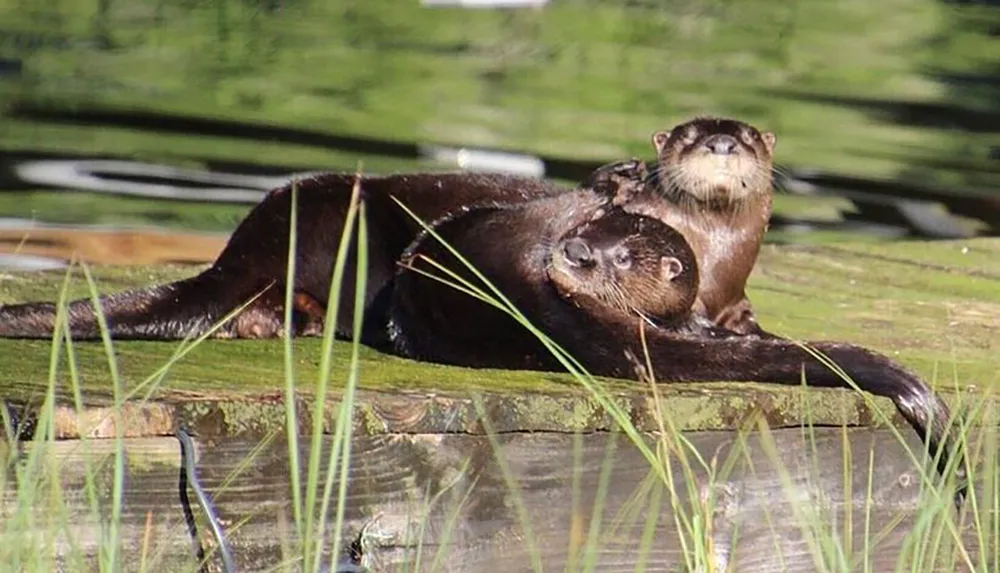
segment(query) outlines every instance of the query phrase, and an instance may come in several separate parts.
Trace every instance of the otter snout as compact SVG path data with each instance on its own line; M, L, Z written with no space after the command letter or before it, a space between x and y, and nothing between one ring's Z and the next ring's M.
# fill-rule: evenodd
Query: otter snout
M713 154L722 155L729 155L735 152L738 144L737 140L732 136L725 134L716 134L709 137L705 140L704 144Z
M587 241L579 237L575 237L564 242L563 247L563 253L566 261L571 265L578 267L589 267L595 264L595 256L593 251Z

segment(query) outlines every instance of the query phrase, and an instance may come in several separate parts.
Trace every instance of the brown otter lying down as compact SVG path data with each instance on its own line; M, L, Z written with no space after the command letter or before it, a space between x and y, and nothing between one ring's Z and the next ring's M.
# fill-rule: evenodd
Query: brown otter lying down
M772 134L762 134L745 123L726 119L700 118L652 136L659 157L648 181L616 197L624 209L664 220L688 238L703 270L694 312L738 333L760 332L744 292L770 212ZM259 294L255 301L215 333L216 337L265 338L282 334L288 257L291 185L274 190L244 218L211 268L189 279L109 295L101 298L111 337L118 339L175 339L203 333L229 313ZM476 205L521 203L564 194L582 210L617 190L616 170L629 163L606 165L574 191L536 179L493 174L453 173L363 177L361 184L369 233L364 343L377 346L385 344L385 307L398 257L421 228L392 199L398 199L426 222ZM314 335L321 332L337 250L345 224L355 176L342 174L327 174L299 182L292 335ZM0 337L51 337L56 307L50 302L0 306ZM69 304L69 327L75 338L98 338L99 330L89 299ZM336 320L337 335L348 338L353 326L352 305L342 304ZM354 299L355 251L351 248L340 300Z
M741 381L791 385L801 385L803 373L808 386L851 387L841 376L796 344L786 340L737 335L692 312L700 276L695 253L679 232L659 220L615 208L581 209L578 202L563 195L513 206L480 208L435 223L432 231L457 251L530 321L592 374L636 379L638 365L646 364L639 328L643 325L652 375L659 382ZM404 253L391 298L389 325L395 349L400 354L420 360L474 367L564 370L564 366L534 334L506 312L424 274L446 277L429 259L483 287L482 283L431 234L424 232ZM818 341L810 345L836 363L862 390L892 399L903 416L933 448L954 449L946 433L950 413L945 403L919 378L883 356L852 344Z
M803 371L810 386L849 387L839 376L792 342L741 333L760 333L744 291L770 211L770 156L775 138L733 120L700 119L653 137L660 158L650 178L639 161L606 165L573 192L536 180L495 175L447 174L363 178L361 185L370 229L365 343L384 343L387 333L396 352L419 359L478 367L561 369L539 340L504 313L415 272L429 256L456 268L455 261L394 202L398 198L425 221L442 217L433 227L507 294L525 315L594 374L635 378L639 324L648 324L647 343L654 377L661 382L727 380L800 385ZM102 297L102 304L114 338L170 339L199 334L256 294L264 293L217 334L230 337L268 337L282 334L291 188L276 189L246 217L212 267L191 279ZM292 335L321 333L332 268L348 208L353 176L330 174L300 183ZM935 447L950 445L945 433L949 410L921 380L883 356L849 344L822 342L812 345L842 367L863 390L892 399L906 419ZM0 337L51 337L56 308L50 302L0 307ZM99 336L90 300L70 303L69 323L74 337ZM351 304L343 304L336 324L338 335L351 334ZM353 299L353 257L349 258L341 301ZM400 257L412 267L396 271Z

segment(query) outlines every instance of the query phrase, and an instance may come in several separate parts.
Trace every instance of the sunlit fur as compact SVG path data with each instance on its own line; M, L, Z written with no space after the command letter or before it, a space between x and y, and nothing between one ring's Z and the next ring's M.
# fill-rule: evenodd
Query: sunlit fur
M762 189L771 189L773 164L771 154L772 139L770 145L766 138L773 138L770 134L762 134L754 128L742 125L730 120L709 118L697 118L672 130L664 144L657 165L650 171L649 178L659 180L661 189L673 202L683 207L694 207L696 203L715 205L727 209L739 209L750 196ZM705 146L706 139L719 134L730 135L738 142L735 152L728 155L715 154Z
M464 267L438 239L464 255L468 263L483 272L516 306L530 324L547 335L591 375L638 379L634 357L645 357L657 383L726 381L841 388L856 384L861 390L892 399L908 422L927 440L931 451L947 446L939 470L945 470L949 452L962 453L951 437L948 406L924 382L884 356L846 343L818 342L809 344L843 369L851 383L794 342L775 338L727 335L704 318L678 312L679 321L639 331L633 311L649 310L644 298L629 299L627 316L622 316L621 294L651 296L623 281L606 280L638 273L578 273L576 269L600 269L597 258L580 256L584 252L565 253L569 260L563 261L562 240L578 237L587 241L593 252L600 248L609 253L635 239L637 220L651 221L631 211L609 209L606 216L590 219L577 210L584 197L565 194L541 201L491 209L478 209L435 225L435 238L424 234L407 248L403 261L416 254L457 270ZM510 368L565 372L565 362L502 305L489 304L404 266L394 278L389 310L394 350L407 358L474 368ZM657 217L638 234L657 242L631 248L662 267L663 259L672 257L699 274L704 271L694 263L691 247L675 228ZM670 272L660 277L673 277L657 295L690 294L698 289L698 278ZM544 250L540 250L541 237L553 237ZM722 242L723 251L737 243ZM572 308L567 297L580 308Z
M546 271L561 296L580 307L596 306L613 308L627 315L637 315L648 320L658 321L687 316L697 290L697 266L693 252L680 234L660 221L645 217L634 216L629 218L609 217L597 219L555 242L550 248ZM575 238L584 238L593 251L595 262L592 266L580 267L567 260L563 247L566 241ZM631 265L623 269L616 266L611 259L611 253L622 246L630 253ZM671 259L679 263L680 272L675 274L668 266Z

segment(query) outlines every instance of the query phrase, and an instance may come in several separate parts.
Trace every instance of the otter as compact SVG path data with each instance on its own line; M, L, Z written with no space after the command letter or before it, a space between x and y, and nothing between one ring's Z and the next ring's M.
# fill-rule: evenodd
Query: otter
M667 131L658 131L651 136L657 155L657 162L650 174L650 187L660 195L626 199L628 211L654 217L677 229L690 244L697 256L701 279L695 310L719 326L741 334L754 334L770 337L758 324L751 304L745 292L746 283L754 266L770 219L773 196L773 158L776 136L735 120L719 118L697 118Z
M645 356L639 333L642 326L652 377L659 382L703 382L726 381L797 385L824 387L852 387L836 372L791 340L740 335L721 328L693 311L700 273L695 252L681 234L657 218L627 212L620 208L603 209L595 216L576 209L562 196L515 206L484 207L438 221L414 241L401 258L389 309L389 328L396 352L411 359L468 367L565 371L565 367L539 338L507 312L425 274L443 276L431 260L483 289L483 284L437 238L454 248L537 328L593 375L639 379L635 358ZM814 342L809 345L837 364L864 391L891 398L904 418L930 444L932 453L943 447L940 470L954 447L947 435L950 414L947 405L918 377L881 355L855 345L836 342Z
M213 334L222 338L268 338L280 335L284 327L284 295L287 270L292 183L271 191L238 225L221 253L209 268L195 276L167 284L131 290L100 297L112 338L165 340L201 335L226 315L250 301L247 307ZM485 203L512 203L567 192L566 188L543 180L498 174L442 173L360 177L361 195L365 202L369 229L365 343L376 347L385 342L377 317L398 257L421 229L391 198L395 197L421 217L431 221L460 207ZM329 173L296 182L298 223L292 335L309 335L321 332L335 258L347 216L356 175ZM0 306L0 337L37 338L50 337L55 320L56 306L50 302ZM90 299L69 302L68 323L74 339L95 339L101 336ZM341 300L353 300L356 244L352 239ZM353 322L352 304L343 304L336 323L336 334L349 338Z
M216 338L270 338L283 335L285 284L292 189L290 185L274 190L242 220L216 261L199 275L167 284L130 290L100 297L111 337L118 339L168 340L201 335L235 309L246 306L212 334ZM596 205L621 190L624 184L642 185L641 161L632 160L609 164L594 171L576 191L541 180L494 174L454 173L361 177L360 185L369 223L367 282L362 342L379 349L388 345L384 315L386 297L399 255L422 228L395 201L408 206L422 219L429 220L478 205L516 204L559 194L574 198L582 207ZM297 183L298 228L291 336L321 335L335 257L347 218L354 175L326 174ZM46 338L52 335L57 307L52 302L0 305L0 338ZM96 339L101 336L91 300L83 299L68 303L68 322L72 336L78 339ZM351 241L341 295L348 301L354 298L356 241ZM335 326L337 336L350 337L353 323L353 305L342 303Z
M616 205L665 220L684 235L696 251L703 277L695 306L697 312L739 333L760 333L744 291L770 211L770 154L775 138L735 119L699 118L652 137L659 156L645 183L623 186L639 169L635 160L602 166L575 190L539 179L496 174L450 173L361 177L360 183L370 231L362 342L377 348L386 347L385 311L396 260L421 229L392 199L398 199L426 222L481 205L520 204L565 194L585 206L612 194ZM217 337L268 338L283 334L289 227L292 184L272 190L238 225L219 257L204 273L172 283L117 293L101 299L112 339L173 339L201 335L229 313L250 301L248 306L213 334ZM292 332L288 335L312 335L322 332L333 264L347 217L355 175L325 174L298 182L298 224ZM0 306L0 337L38 338L51 336L56 308L51 302ZM99 338L99 331L90 299L69 303L69 331L77 339ZM352 240L341 295L347 301L354 299L356 246ZM334 326L336 336L349 338L353 327L353 305L342 303ZM739 134L738 146L729 144Z
M747 281L754 266L770 219L773 196L773 154L777 137L740 121L725 118L699 117L665 131L654 132L651 139L658 159L648 173L645 186L620 185L612 203L630 212L647 215L665 222L683 235L695 252L702 277L694 310L719 326L739 334L771 338L776 337L760 327L745 291ZM609 173L603 179L609 182L620 182Z
M560 239L548 262L546 272L548 280L572 304L590 314L598 314L608 306L626 315L632 313L651 324L672 325L687 321L696 298L698 283L698 270L695 256L689 245L675 229L644 216L618 216L613 212L603 213L570 231Z

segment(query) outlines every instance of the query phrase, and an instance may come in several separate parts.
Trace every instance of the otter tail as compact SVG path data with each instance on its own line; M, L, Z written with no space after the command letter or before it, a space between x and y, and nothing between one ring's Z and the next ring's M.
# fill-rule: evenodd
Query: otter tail
M938 469L943 473L950 456L956 456L958 478L963 478L965 473L960 450L954 438L959 428L948 428L953 425L949 408L934 391L915 375L886 357L853 344L826 342L807 343L809 347L825 358L822 362L817 356L800 346L787 340L734 337L708 342L689 340L685 342L656 340L665 347L663 351L654 353L650 347L655 376L660 380L683 381L725 380L796 385L803 384L815 387L852 387L845 377L849 378L861 390L891 399L900 413L930 447L931 456L942 448ZM687 343L694 352L686 353L679 348Z
M167 340L202 335L227 314L251 297L253 292L240 302L232 302L234 293L225 293L211 269L197 276L171 283L106 295L99 298L111 338L119 339ZM0 306L0 338L51 338L55 326L57 303L38 302ZM99 339L101 334L91 298L86 298L67 302L67 319L73 339Z

